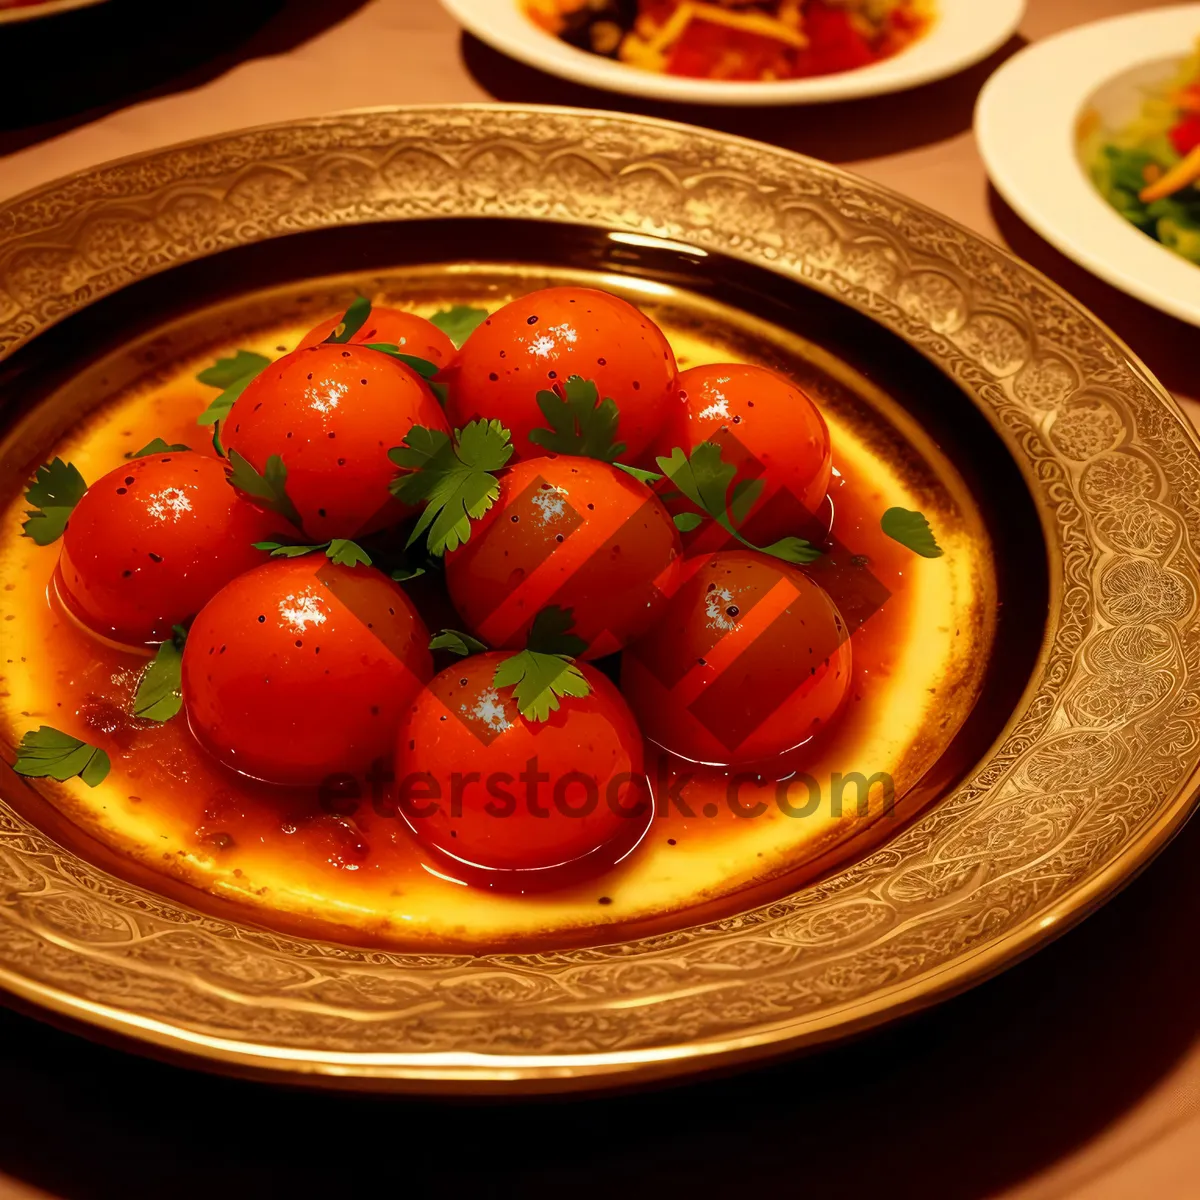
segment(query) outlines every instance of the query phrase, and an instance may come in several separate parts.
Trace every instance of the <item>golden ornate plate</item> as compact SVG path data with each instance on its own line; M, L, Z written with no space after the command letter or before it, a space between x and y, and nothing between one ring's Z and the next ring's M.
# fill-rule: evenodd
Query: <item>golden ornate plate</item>
M1032 269L952 222L860 178L767 146L669 123L575 111L490 106L381 110L266 127L142 155L71 177L0 205L0 370L8 422L41 392L82 374L111 339L138 334L142 369L155 362L154 322L244 278L290 279L398 262L499 236L506 254L553 255L560 266L620 269L654 287L764 296L812 340L854 346L881 370L904 363L965 471L982 482L995 529L1016 528L998 563L1005 602L1022 612L1023 648L1010 656L1006 686L991 692L978 750L929 782L930 803L881 845L790 894L748 898L742 912L608 946L469 957L360 949L260 927L234 909L135 868L78 835L4 765L0 787L0 983L19 1003L126 1043L231 1071L346 1086L484 1092L606 1087L748 1062L858 1031L961 990L1036 948L1103 901L1159 850L1191 812L1200 752L1200 640L1196 628L1200 461L1196 436L1167 395L1111 333ZM86 376L97 397L120 380Z
M106 0L34 0L33 3L19 4L13 7L0 7L0 24L30 21L49 17L106 2Z

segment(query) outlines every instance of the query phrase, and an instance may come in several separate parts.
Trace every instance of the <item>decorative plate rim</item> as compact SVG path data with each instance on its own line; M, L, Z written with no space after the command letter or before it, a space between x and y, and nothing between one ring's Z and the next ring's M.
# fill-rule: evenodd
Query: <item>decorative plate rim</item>
M41 0L37 3L10 8L0 8L0 24L15 24L53 16L83 8L94 7L108 0Z
M358 950L211 916L114 877L60 847L0 799L0 987L63 1018L225 1070L340 1086L472 1092L597 1088L747 1061L846 1035L962 990L1043 944L1099 904L1152 858L1191 813L1200 776L1200 634L1196 627L1200 489L1200 439L1170 397L1114 335L1041 274L955 222L845 171L752 141L649 118L523 105L431 105L367 110L261 126L120 159L0 202L0 359L65 316L132 281L233 246L332 224L458 216L542 218L662 237L741 258L795 279L872 317L939 365L1000 430L1034 492L1051 548L1051 615L1039 669L997 743L965 782L885 845L810 888L717 922L614 945L534 955L440 956ZM26 786L0 768L0 793Z

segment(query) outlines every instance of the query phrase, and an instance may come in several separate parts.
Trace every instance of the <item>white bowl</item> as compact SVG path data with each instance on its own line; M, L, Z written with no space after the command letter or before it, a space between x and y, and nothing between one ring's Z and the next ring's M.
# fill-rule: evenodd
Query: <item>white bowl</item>
M646 71L575 48L544 31L525 15L519 0L442 0L443 6L471 33L501 52L538 69L592 87L661 100L711 105L764 106L823 103L898 91L954 74L982 60L1012 37L1024 14L1027 0L938 0L939 14L929 32L897 56L860 69L827 76L772 82L728 82L676 77Z
M1085 113L1096 113L1106 128L1116 129L1136 115L1146 90L1168 82L1200 37L1200 4L1193 3L1151 12L1123 16L1080 27L1029 47L1008 61L987 83L978 102L975 127L980 150L997 191L1026 223L1072 260L1118 288L1167 313L1200 326L1200 267L1173 253L1120 216L1094 186L1080 158L1078 130Z

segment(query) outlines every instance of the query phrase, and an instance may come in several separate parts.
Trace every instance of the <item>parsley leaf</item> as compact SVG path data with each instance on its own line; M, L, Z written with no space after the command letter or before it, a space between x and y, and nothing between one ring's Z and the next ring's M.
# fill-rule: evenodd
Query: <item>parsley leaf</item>
M216 363L200 372L196 377L197 381L208 386L226 389L241 380L258 374L269 365L271 360L257 353L239 349L233 357L218 359Z
M448 629L442 631L433 637L428 645L430 650L447 650L462 657L487 652L488 648L486 644L468 634Z
M937 542L927 519L922 513L894 507L885 512L881 520L881 528L888 537L901 544L920 556L933 559L943 556L944 552Z
M573 610L550 605L539 612L532 622L526 643L527 648L542 653L577 657L587 650L587 642L569 632L574 624Z
M568 696L582 698L590 694L590 685L574 663L567 658L524 650L498 665L492 684L497 688L511 687L520 712L529 720L542 722L560 708L560 699Z
M794 564L803 565L814 562L822 557L822 552L803 539L796 537L786 537L765 547L756 547L760 552Z
M685 512L675 515L673 519L674 523L681 533L691 532L700 526L703 522L704 518L701 514L693 512Z
M276 541L266 541L254 543L254 548L268 553L273 557L295 558L322 551L335 564L351 567L360 565L371 566L372 562L370 555L354 542L348 539L333 539L324 543L312 545L283 543Z
M348 539L338 538L332 539L326 552L329 559L338 565L354 568L360 565L372 566L372 559L358 544Z
M153 660L145 670L139 683L134 702L134 716L160 722L168 721L179 712L182 705L181 684L181 669L183 645L186 639L186 631L180 626L175 626L173 638L163 642L159 647Z
M539 391L536 395L538 405L551 428L534 429L530 434L530 441L552 452L593 458L610 463L625 451L625 445L615 441L620 415L617 405L610 397L600 401L598 388L594 382L576 375L570 377L563 387L563 396L552 390Z
M765 487L765 480L761 478L741 479L735 484L730 499L729 510L731 518L736 526L741 527L745 522L750 512L760 497Z
M26 511L27 520L23 522L23 535L32 539L40 546L50 545L62 535L72 511L87 490L87 485L78 469L56 457L51 463L39 466L25 494L25 499L32 507Z
M266 461L264 473L260 475L250 463L236 451L229 450L230 471L227 477L231 485L266 508L284 517L297 528L301 529L301 519L286 491L287 468L279 455L271 455Z
M404 566L395 569L390 573L390 578L397 582L405 582L422 576L426 574L426 568L419 566Z
M182 444L168 444L163 438L156 438L136 452L131 452L124 455L128 459L135 459L154 455L162 453L190 451L190 447Z
M447 384L434 381L441 369L432 361L402 352L397 345L390 343L369 343L365 348L386 354L396 359L411 368L424 380L440 403L445 406L448 394Z
M392 343L368 343L365 348L386 354L406 364L425 380L430 380L436 377L441 369L431 361L401 351L399 347Z
M203 426L215 424L226 416L249 383L271 364L271 360L260 354L239 349L233 357L220 359L212 366L200 372L196 377L199 383L221 388L221 392L197 419L197 424Z
M449 309L440 311L430 318L431 323L447 335L459 350L473 331L489 317L488 310L462 305L458 305Z
M19 747L14 769L17 773L30 778L50 777L62 783L78 775L89 787L96 787L109 773L111 762L106 752L51 727L41 726L38 730L25 733Z
M526 718L533 721L543 721L560 708L560 699L568 697L584 698L591 693L590 685L572 659L586 649L586 642L568 632L573 625L573 611L553 606L542 610L533 621L525 649L500 663L493 678L495 688L511 687L519 709Z
M653 486L664 477L659 473L641 469L617 462L612 462L613 466L648 486Z
M329 542L311 545L282 543L275 541L253 542L253 548L269 553L271 557L279 557L292 558L304 556L312 553L328 551Z
M510 435L498 420L476 420L457 432L452 440L445 432L415 425L405 437L404 445L389 450L391 461L408 470L391 483L391 490L402 502L414 506L424 503L424 508L406 544L410 546L428 531L427 544L430 553L439 556L455 549L470 538L470 521L479 519L492 507L499 495L499 483L493 473L505 467L513 453Z
M726 501L738 470L735 465L723 461L720 447L711 441L697 445L689 457L682 448L676 447L670 455L657 458L658 465L683 496L705 512L742 545L788 562L800 564L813 562L822 556L820 551L803 539L796 537L784 538L768 546L756 546L739 532L730 511L733 506L743 513L747 512L761 490L753 488L756 481L746 481L734 489L728 508ZM677 526L686 533L689 527L676 519Z
M353 335L359 331L370 315L372 308L371 302L364 297L360 296L353 301L331 333L325 340L325 344L343 344L349 342Z

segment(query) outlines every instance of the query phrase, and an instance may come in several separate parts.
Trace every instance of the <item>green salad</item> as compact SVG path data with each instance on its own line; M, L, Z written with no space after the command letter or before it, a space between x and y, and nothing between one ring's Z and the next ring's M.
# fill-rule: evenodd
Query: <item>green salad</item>
M1200 47L1185 60L1175 78L1164 89L1147 97L1137 118L1117 132L1096 128L1085 134L1082 155L1097 189L1123 217L1172 251L1200 266L1200 54Z

